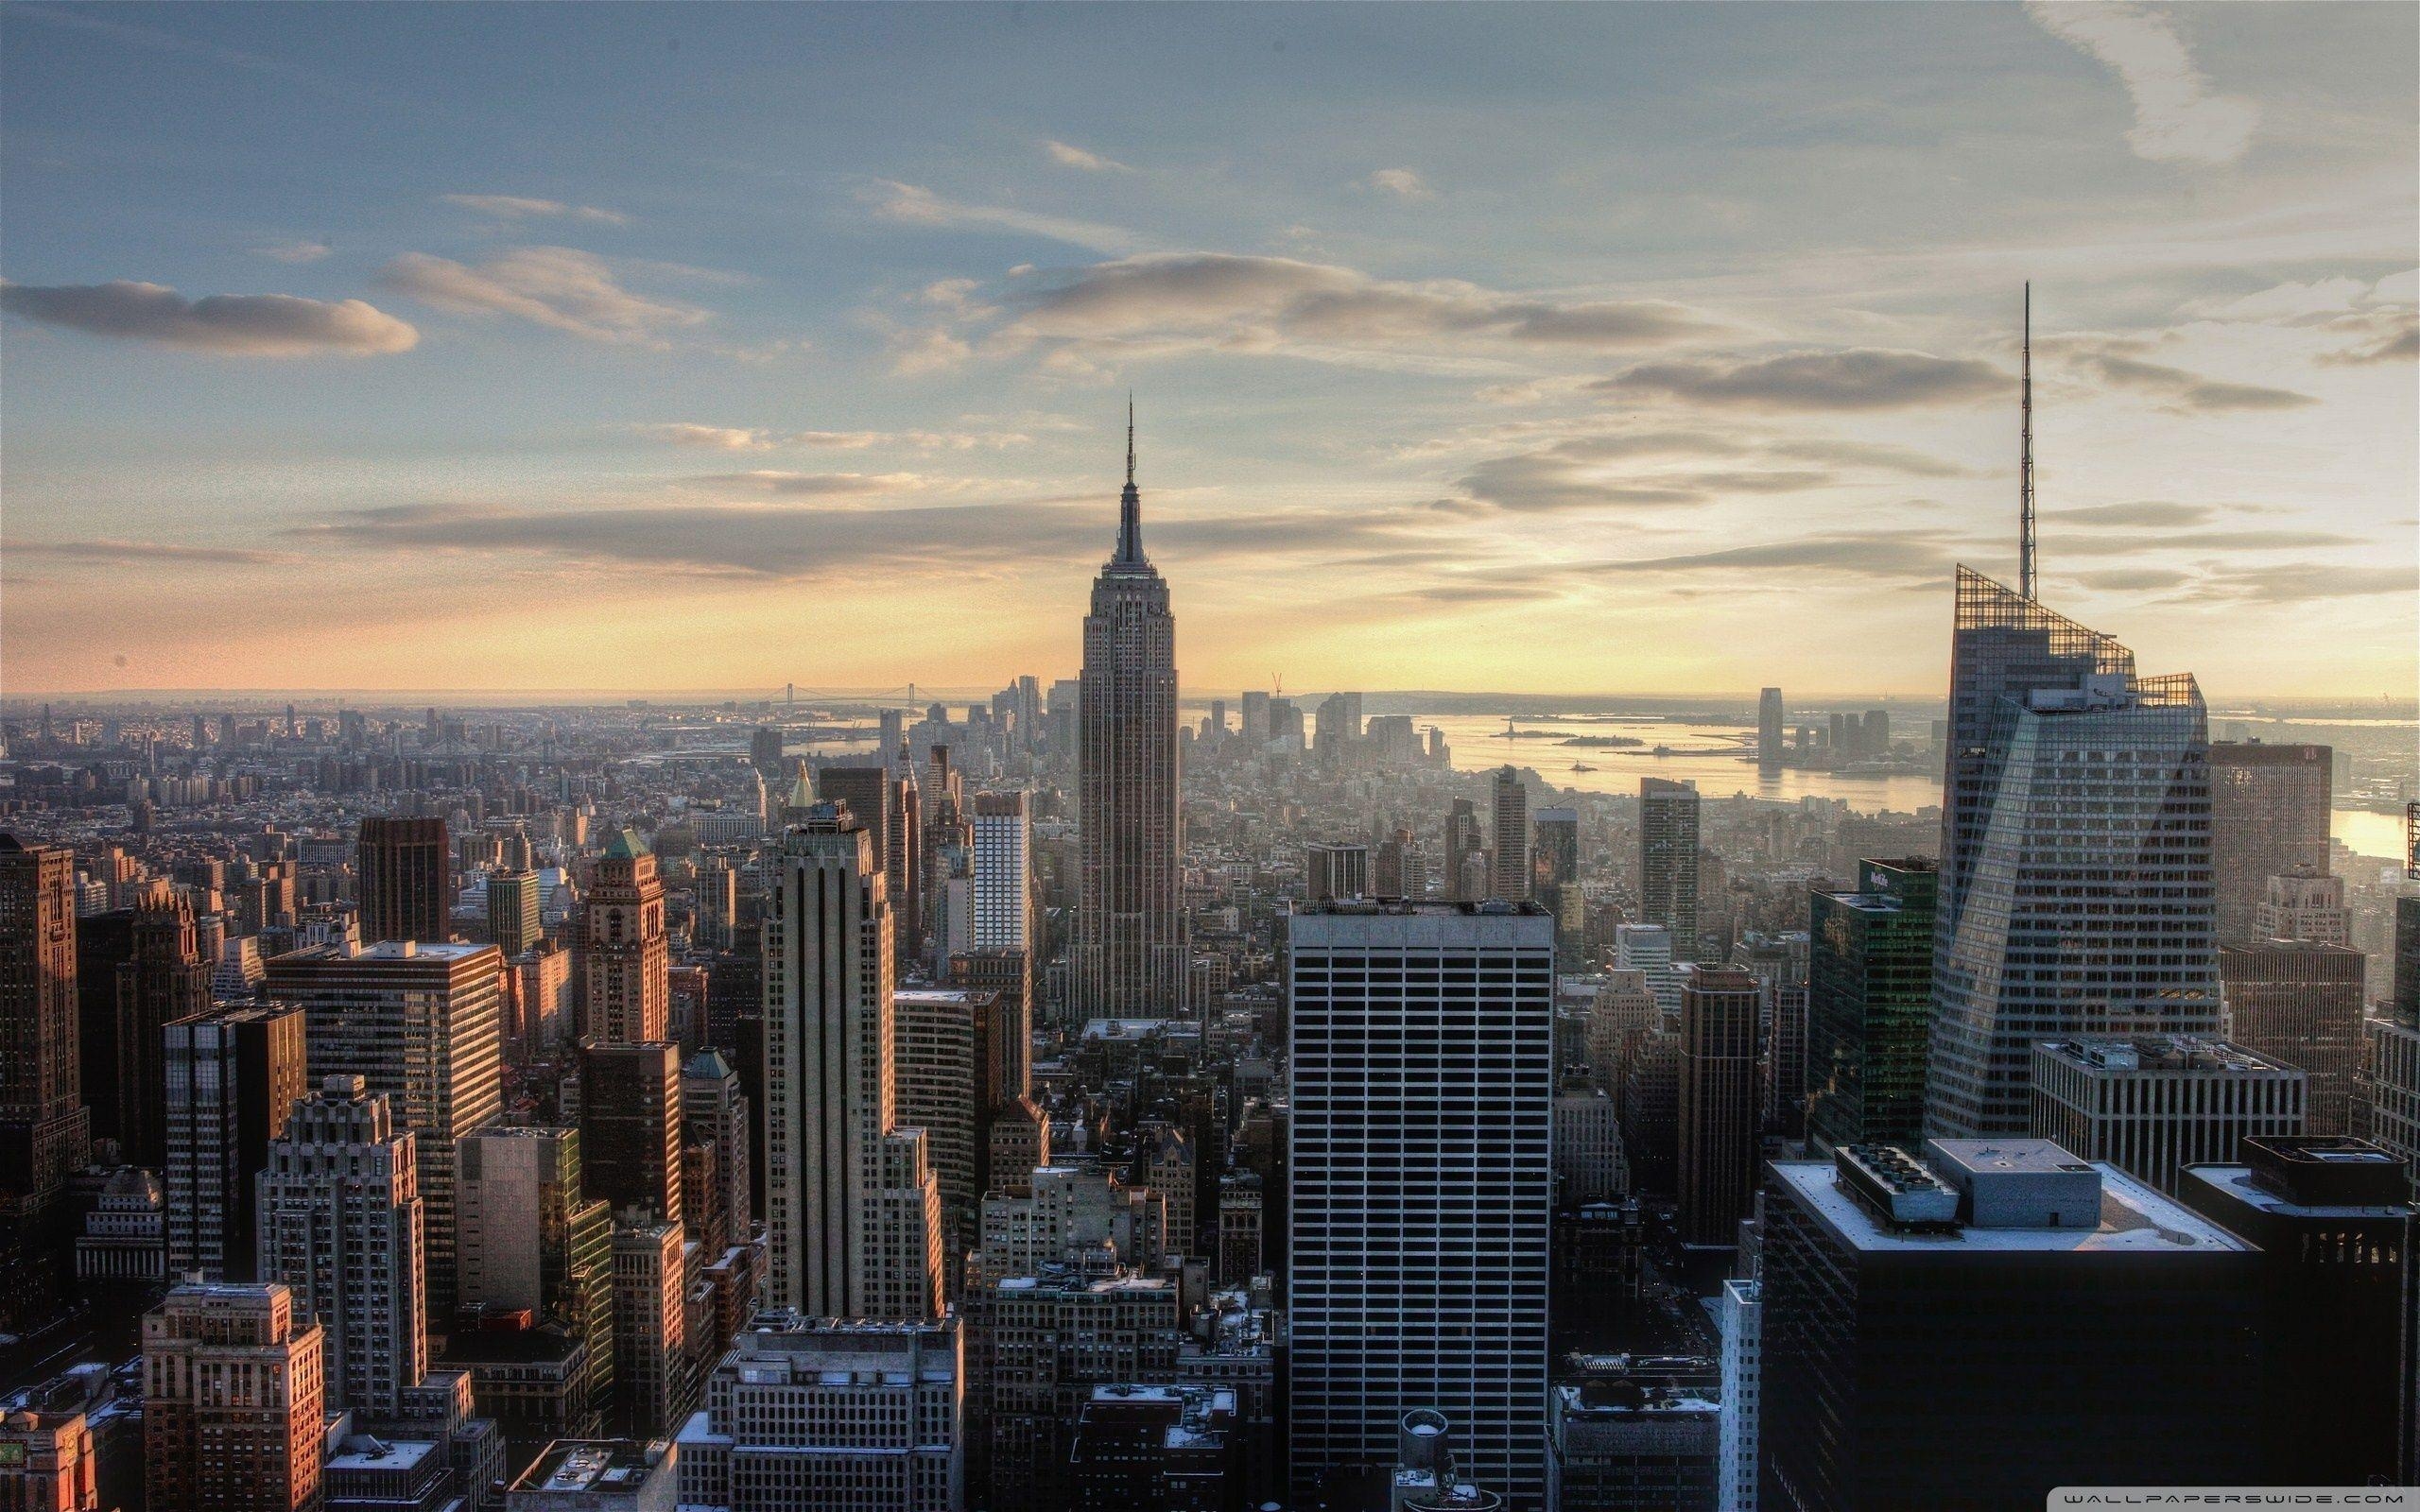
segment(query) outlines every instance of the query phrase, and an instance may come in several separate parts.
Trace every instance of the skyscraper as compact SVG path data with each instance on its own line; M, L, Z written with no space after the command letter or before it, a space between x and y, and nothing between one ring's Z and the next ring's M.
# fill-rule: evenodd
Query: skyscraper
M912 919L900 916L913 907L918 881L919 845L913 826L901 810L906 791L913 791L913 777L900 778L886 765L878 766L855 765L827 765L817 772L816 790L824 799L845 804L858 825L869 833L877 866L886 873L893 921L893 941L903 962L914 954L918 932Z
M676 1224L683 1221L681 1061L678 1045L662 1041L640 1044L583 1043L580 1059L580 1150L585 1195L607 1202L617 1214L632 1211L648 1220Z
M1700 799L1697 789L1684 782L1651 777L1640 780L1641 914L1646 923L1661 925L1669 930L1674 961L1695 961L1699 953Z
M1178 685L1168 587L1143 552L1130 408L1128 464L1116 548L1095 580L1084 623L1078 767L1081 859L1070 994L1080 1016L1177 1017L1182 1012L1188 954L1179 890Z
M1305 899L1314 902L1359 897L1370 892L1369 850L1362 845L1314 844L1305 847Z
M1927 1097L1928 1130L1959 1136L2022 1133L2029 1125L2031 1042L2040 1038L2109 1033L2216 1034L2220 1004L2212 938L2206 716L2192 677L2136 678L2130 650L1968 569L1960 568L1952 654L1950 720L1933 978L1935 1010Z
M290 1287L296 1308L315 1315L327 1331L325 1378L331 1405L387 1419L400 1415L406 1391L422 1383L427 1366L422 1218L413 1135L395 1126L387 1096L368 1091L358 1075L330 1075L317 1093L296 1102L285 1135L268 1145L268 1161L258 1179L258 1254L264 1278Z
M295 1104L308 1094L303 1011L285 1004L227 1008L175 1021L164 1027L166 1160L164 1176L167 1273L173 1277L198 1272L205 1280L256 1280L257 1176L268 1163L269 1142L283 1137Z
M2216 938L2221 945L2244 944L2256 939L2256 914L2272 876L2291 876L2299 866L2321 877L2328 872L2334 752L2325 745L2215 742L2209 747L2212 872L2216 902Z
M764 929L767 1134L765 1154L770 1263L768 1301L814 1316L922 1318L938 1315L940 1305L939 1199L919 1129L895 1130L891 920L886 876L877 868L871 838L843 805L826 802L786 832Z
M583 966L587 990L585 1029L606 1045L658 1042L669 1039L669 963L664 896L655 856L632 830L616 831L597 864L596 877L584 905Z
M1765 687L1759 697L1757 757L1760 765L1770 768L1781 765L1785 750L1786 712L1782 691L1779 687Z
M2256 1330L2262 1291L2261 1259L2248 1244L2109 1166L2089 1164L2045 1140L1928 1141L1922 1158L1893 1145L1844 1147L1831 1160L1771 1162L1761 1226L1760 1506L1833 1512L1885 1508L2039 1508L2056 1486L2258 1484Z
M325 1435L324 1331L285 1284L192 1283L178 1285L143 1321L143 1421L145 1488L149 1505L190 1512L302 1512L320 1506Z
M473 1309L527 1309L543 1323L558 1323L579 1341L583 1383L576 1395L591 1412L601 1410L614 1383L611 1212L607 1202L584 1195L579 1133L577 1129L531 1125L484 1127L460 1142L458 1213L458 1307L466 1314Z
M446 941L449 937L450 856L444 819L436 817L370 816L360 821L355 858L362 939L371 943L393 940Z
M406 940L362 949L348 945L312 947L274 958L269 964L265 997L304 1008L306 1057L312 1078L358 1074L371 1091L389 1096L396 1123L416 1137L424 1222L430 1315L449 1324L455 1309L454 1199L458 1141L501 1119L501 954L491 945L428 944Z
M711 1256L732 1246L749 1243L752 1233L752 1151L751 1101L744 1093L737 1072L718 1050L706 1049L690 1057L682 1070L683 1135L690 1145L705 1144L712 1148L712 1179L703 1190L684 1178L683 1202L684 1221Z
M164 1161L163 1034L166 1022L209 1009L213 967L201 957L190 902L164 883L155 883L130 907L78 919L76 925L83 1084L95 1137L115 1139L123 1161L157 1171Z
M1511 901L1525 901L1530 896L1530 832L1527 790L1516 768L1509 764L1497 769L1492 780L1492 821L1490 897Z
M992 1021L1002 1005L995 994L966 990L903 989L894 993L895 1117L905 1125L921 1129L942 1202L945 1225L946 1254L953 1269L977 1238L980 1199L991 1184L986 1126L1004 1077L1001 1038Z
M2307 1118L2302 1134L2342 1137L2351 1132L2353 1094L2361 1061L2366 957L2358 950L2306 941L2270 940L2249 945L2221 947L2217 957L2226 1001L2230 1039L2247 1048L2308 1073Z
M1929 857L1863 862L1856 891L1811 894L1806 1071L1808 1134L1824 1148L1861 1143L1909 1143L1921 1139L1930 1028L1933 931L1939 869Z
M1684 1244L1720 1246L1735 1243L1738 1223L1748 1212L1758 1162L1761 1104L1757 1064L1761 985L1752 973L1734 968L1686 964L1680 969L1681 1021L1678 1234Z
M1474 1479L1530 1506L1543 1498L1548 1236L1552 1198L1553 922L1531 904L1315 903L1290 917L1292 1102L1289 1136L1292 1474L1300 1492L1338 1470L1392 1464L1396 1424L1407 1410L1446 1400L1469 1431L1465 1464Z
M973 850L970 876L971 921L968 949L977 950L1032 949L1031 826L1027 795L1023 791L978 793L973 800Z
M489 874L486 890L489 938L510 958L520 955L544 937L541 918L542 886L538 874L531 869L506 869Z
M89 1159L89 1122L80 1079L73 854L66 847L25 846L12 835L0 833L0 1147L16 1153L0 1163L0 1331L24 1332L47 1321L62 1297L66 1244L64 1192L67 1181Z

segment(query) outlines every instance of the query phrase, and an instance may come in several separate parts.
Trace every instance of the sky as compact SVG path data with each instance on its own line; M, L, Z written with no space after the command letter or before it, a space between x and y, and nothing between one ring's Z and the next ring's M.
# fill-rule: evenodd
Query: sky
M2411 696L2416 679L2415 476L2420 476L2420 8L2390 5L808 6L9 6L0 9L0 692L176 688L744 689L985 683L1073 675L1087 582L1113 545L1131 389L1149 553L1171 580L1184 684L1564 692L1936 694L1945 684L1952 566L2015 575L2020 305L2031 280L2042 597L2134 646L2146 672L2195 671L2213 697Z

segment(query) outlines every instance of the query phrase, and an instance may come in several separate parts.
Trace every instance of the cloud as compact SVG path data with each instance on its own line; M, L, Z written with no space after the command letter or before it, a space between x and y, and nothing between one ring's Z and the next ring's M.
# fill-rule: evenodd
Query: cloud
M914 473L870 474L848 472L813 473L770 470L756 470L744 472L711 475L700 481L711 484L734 485L781 497L838 497L901 492L919 487L927 480Z
M407 252L392 261L379 275L380 283L424 303L459 314L511 317L597 342L662 346L664 333L706 322L709 313L697 307L642 297L622 287L602 259L573 249L542 246L517 249L475 266L423 253Z
M1587 564L1576 570L1594 574L1667 576L1754 574L1781 583L1773 575L1779 570L1818 571L1853 578L1930 581L1947 578L1955 560L1945 538L1920 530L1889 532L1840 532L1710 551Z
M481 553L514 551L596 565L683 570L738 578L805 579L862 575L873 567L889 574L1025 571L1034 560L1071 556L1103 540L1102 510L1027 504L835 511L789 507L739 506L541 508L515 506L464 504L391 507L354 511L294 533L324 544L369 550L446 550Z
M894 447L929 451L963 451L1030 444L1031 437L1015 432L851 431L804 431L787 432L682 422L633 424L627 429L645 438L675 445L715 450L754 452L785 447L845 450Z
M2088 591L2107 593L2152 593L2168 591L2192 581L2193 574L2180 569L2140 568L2122 568L2104 571L2066 575L2068 580Z
M1708 329L1698 313L1662 301L1567 301L1503 294L1460 281L1384 282L1349 268L1276 257L1197 252L1144 255L1099 264L1021 296L1022 311L1002 333L1004 339L1132 344L1154 343L1243 351L1288 350L1310 355L1322 347L1383 346L1427 349L1444 337L1533 345L1613 348L1671 341Z
M1055 139L1046 139L1042 145L1046 153L1060 164L1090 173L1132 173L1136 171L1127 164Z
M2295 562L2257 566L2217 569L2205 572L2199 583L2184 596L2190 600L2285 604L2391 594L2409 595L2420 587L2420 572L2410 566L2347 566L2312 562Z
M1601 390L1652 393L1710 406L1757 408L1779 411L1866 411L1944 404L1962 404L2007 398L2012 385L2007 374L1980 360L1945 358L1915 352L1880 349L1846 349L1741 361L1683 360L1641 365L1592 386Z
M1374 171L1364 181L1369 188L1387 194L1406 202L1419 202L1436 199L1436 194L1418 173L1409 168L1386 168Z
M973 350L969 343L945 329L933 327L901 333L893 341L893 370L902 375L912 376L948 370L960 366L971 358Z
M2369 343L2325 354L2316 360L2329 366L2360 365L2389 363L2409 364L2420 359L2420 323L2412 322L2408 311L2394 327Z
M254 549L210 547L161 542L101 539L65 541L11 541L0 548L0 555L44 558L116 565L129 565L162 561L222 565L265 565L289 563L297 558L285 554Z
M1121 228L999 206L973 205L946 199L923 187L891 180L876 180L862 193L878 217L903 224L946 229L1004 231L1057 241L1110 254L1129 252L1141 245L1141 238Z
M2046 522L2053 526L2073 525L2090 528L2131 527L2199 526L2212 523L2220 511L2216 507L2163 501L2140 501L2061 509L2049 512Z
M325 243L314 240L288 240L267 244L257 249L260 255L285 264L300 265L317 262L330 255L333 249Z
M2187 548L2198 553L2217 552L2256 554L2277 551L2360 545L2365 543L2360 537L2333 532L2303 530L2245 530L2176 534L2132 534L2104 530L2058 539L2051 556L2118 557L2173 552Z
M594 223L626 225L629 217L621 213L592 206L571 204L549 199L500 195L447 194L437 197L441 201L505 220L522 220L535 218L567 218Z
M1839 481L1832 472L1811 469L1726 469L1676 472L1635 472L1606 465L1655 453L1659 442L1668 444L1686 433L1658 433L1649 437L1624 436L1570 438L1538 450L1487 459L1459 479L1459 485L1474 501L1517 512L1708 505L1727 496L1794 492L1828 487Z
M0 283L0 308L31 319L96 335L239 355L287 356L330 353L353 355L397 352L413 348L420 335L413 326L356 299L333 303L284 295L210 296L189 301L165 285L116 280L100 285L37 285Z
M2139 5L2034 2L2027 5L2028 13L2053 35L2091 56L2118 75L2132 100L2136 118L2127 139L2134 152L2146 160L2218 165L2235 163L2247 150L2259 117L2256 108L2245 100L2213 94L2185 44L2165 16Z
M2285 409L2316 404L2313 397L2293 391L2211 379L2174 367L2148 362L2112 350L2080 351L2072 359L2079 368L2092 373L2111 387L2135 391L2152 399L2161 408L2179 413Z
M686 422L640 423L630 428L642 436L677 445L733 451L758 451L769 449L777 443L772 433L746 428L720 427Z

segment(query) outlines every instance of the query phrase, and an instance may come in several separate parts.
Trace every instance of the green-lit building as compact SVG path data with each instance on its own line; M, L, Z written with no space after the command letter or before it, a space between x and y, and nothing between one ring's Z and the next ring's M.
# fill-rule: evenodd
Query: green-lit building
M1856 891L1811 893L1807 1043L1808 1134L1824 1148L1872 1142L1916 1143L1922 1139L1929 1036L1937 864L1927 857L1861 862Z

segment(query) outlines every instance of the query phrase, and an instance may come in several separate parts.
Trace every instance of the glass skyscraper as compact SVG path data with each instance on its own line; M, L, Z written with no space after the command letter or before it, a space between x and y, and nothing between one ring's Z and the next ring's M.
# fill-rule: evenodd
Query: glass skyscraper
M2030 1046L2042 1037L2101 1033L2215 1034L2219 1027L2220 993L2215 962L2207 731L2204 705L2190 675L2139 679L2130 650L1964 567L1958 578L1927 1112L1927 1131L1936 1135L2025 1134L2030 1125Z
M1931 1018L1931 977L1938 872L1929 858L1861 862L1856 891L1812 893L1809 938L1807 1076L1809 1134L1827 1148L1866 1142L1909 1143L1921 1138Z

